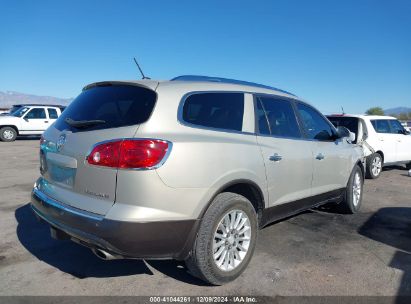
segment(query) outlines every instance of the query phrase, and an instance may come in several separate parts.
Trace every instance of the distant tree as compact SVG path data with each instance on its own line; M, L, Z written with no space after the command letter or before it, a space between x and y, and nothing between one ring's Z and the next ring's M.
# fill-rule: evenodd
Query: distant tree
M369 108L366 112L366 114L371 115L384 115L384 112L382 108L380 107L371 107L373 108Z
M409 115L406 113L401 113L396 117L400 120L408 120Z

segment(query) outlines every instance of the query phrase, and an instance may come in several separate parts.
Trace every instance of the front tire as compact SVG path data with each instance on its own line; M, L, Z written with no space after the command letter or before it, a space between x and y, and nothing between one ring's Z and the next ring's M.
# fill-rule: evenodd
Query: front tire
M366 177L371 179L375 179L379 177L381 173L383 164L383 160L381 154L377 153L374 153L367 157L367 163L366 167L367 171Z
M352 214L357 213L360 209L362 201L363 193L363 174L361 169L357 164L353 170L350 176L349 180L347 184L346 192L344 201L339 204L339 206L342 212Z
M4 127L0 129L0 140L6 142L10 142L15 141L16 137L17 137L17 133L15 129L11 127Z
M254 251L256 243L258 226L256 212L249 200L239 194L227 192L217 195L203 217L193 249L189 257L185 262L191 274L205 281L214 285L222 285L236 279L245 269L250 261Z

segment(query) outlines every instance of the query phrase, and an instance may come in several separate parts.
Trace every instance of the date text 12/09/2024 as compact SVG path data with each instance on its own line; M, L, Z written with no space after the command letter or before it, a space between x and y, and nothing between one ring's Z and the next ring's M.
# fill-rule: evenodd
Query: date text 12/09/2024
M187 296L158 296L156 297L150 297L149 300L150 303L255 303L259 302L256 297L240 296L197 296L193 297Z

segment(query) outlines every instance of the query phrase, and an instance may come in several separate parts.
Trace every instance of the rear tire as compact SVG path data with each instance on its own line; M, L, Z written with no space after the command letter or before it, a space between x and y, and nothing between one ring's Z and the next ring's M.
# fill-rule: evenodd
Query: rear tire
M383 161L382 155L378 153L374 153L367 157L366 164L366 177L371 179L375 179L379 177L382 171Z
M363 194L363 174L361 169L357 164L353 170L348 181L344 201L339 204L340 211L343 213L353 214L358 212L361 206Z
M17 137L17 133L15 129L11 127L4 127L0 129L0 140L6 142L10 142L15 141L16 137Z
M411 170L411 162L407 164L406 163L406 168L407 170Z
M256 212L253 206L248 199L235 193L226 192L217 195L203 217L193 249L189 257L185 262L191 274L205 281L214 285L222 285L236 279L245 269L250 261L254 251L256 242L258 225Z

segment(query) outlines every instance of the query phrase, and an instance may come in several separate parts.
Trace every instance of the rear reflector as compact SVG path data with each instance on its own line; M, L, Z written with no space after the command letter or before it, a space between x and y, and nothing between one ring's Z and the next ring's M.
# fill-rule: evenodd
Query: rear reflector
M92 165L125 169L151 169L159 165L164 158L171 147L170 143L166 141L154 139L127 139L123 140L116 140L96 145L87 158L88 163Z

